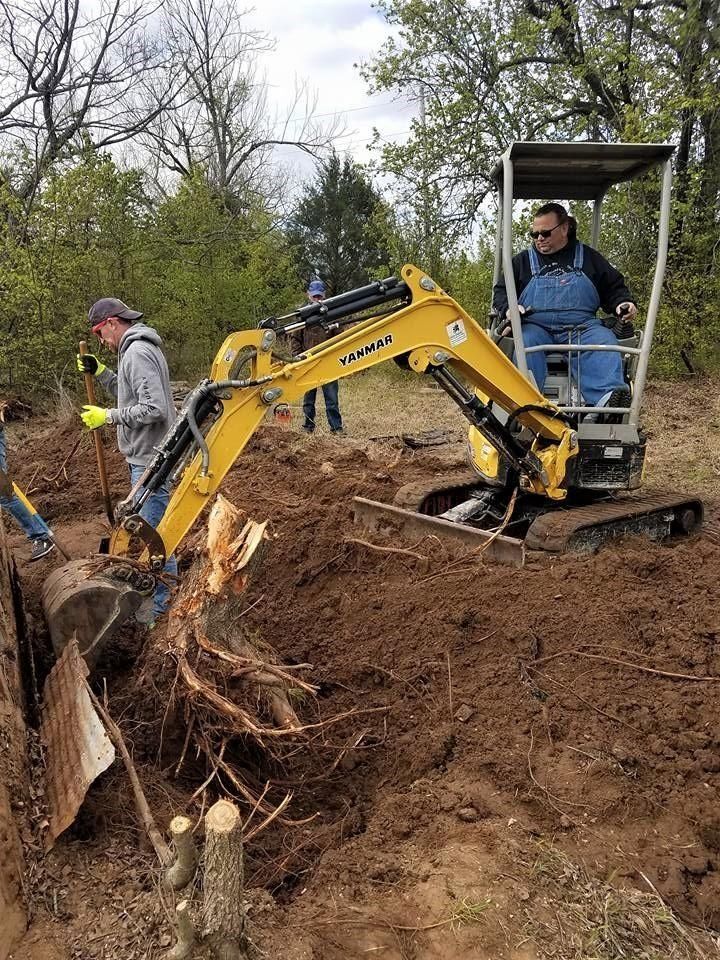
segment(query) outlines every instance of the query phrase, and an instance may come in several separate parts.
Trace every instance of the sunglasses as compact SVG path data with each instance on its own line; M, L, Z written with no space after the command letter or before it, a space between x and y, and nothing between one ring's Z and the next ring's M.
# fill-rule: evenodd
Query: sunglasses
M553 228L536 231L531 230L529 234L532 239L535 240L541 237L545 239L549 238L553 232L555 230L567 221L561 221L560 223L556 224Z
M107 317L102 320L97 323L98 324L93 325L91 329L92 333L99 337L100 337L100 331L110 320L118 318L112 317Z

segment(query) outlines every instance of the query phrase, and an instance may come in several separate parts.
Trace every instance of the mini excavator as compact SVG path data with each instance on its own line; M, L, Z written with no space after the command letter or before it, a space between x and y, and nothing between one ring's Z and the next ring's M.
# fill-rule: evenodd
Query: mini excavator
M395 506L356 498L356 517L364 522L403 530L403 520L434 533L458 529L487 547L489 556L519 566L527 547L546 550L593 549L607 537L635 530L659 538L692 531L702 519L701 503L668 495L616 499L616 492L638 488L645 451L644 438L617 437L617 424L605 426L606 439L581 440L575 417L546 399L509 359L487 332L430 278L415 266L405 265L399 278L392 277L302 308L285 317L265 320L259 330L231 333L213 362L211 374L188 395L178 419L135 487L118 506L108 554L100 566L78 559L54 571L44 584L43 603L56 653L75 635L81 652L90 658L154 589L156 577L220 486L226 474L274 404L299 402L306 390L393 359L414 373L428 375L450 396L470 425L468 446L471 471L466 477L435 478L425 487L404 487ZM305 354L283 361L274 355L280 336L314 325L340 330L335 336ZM166 483L174 489L163 519L155 530L139 514L148 495Z

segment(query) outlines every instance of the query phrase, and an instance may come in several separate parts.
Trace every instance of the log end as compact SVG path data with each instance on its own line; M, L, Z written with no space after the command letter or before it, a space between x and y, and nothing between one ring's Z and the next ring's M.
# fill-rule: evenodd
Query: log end
M220 833L225 834L230 833L238 827L241 817L239 809L231 802L226 800L220 799L210 809L205 817L206 828L216 833Z

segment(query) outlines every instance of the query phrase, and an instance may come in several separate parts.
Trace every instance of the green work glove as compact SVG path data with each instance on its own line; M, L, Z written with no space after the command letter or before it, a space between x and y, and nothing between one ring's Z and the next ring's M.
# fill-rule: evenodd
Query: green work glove
M106 409L96 406L86 404L83 408L83 412L80 415L83 422L86 427L92 430L96 429L104 425L108 422Z
M98 360L98 358L91 354L84 354L86 355L77 354L76 357L78 371L96 376L102 373L107 368L104 364Z

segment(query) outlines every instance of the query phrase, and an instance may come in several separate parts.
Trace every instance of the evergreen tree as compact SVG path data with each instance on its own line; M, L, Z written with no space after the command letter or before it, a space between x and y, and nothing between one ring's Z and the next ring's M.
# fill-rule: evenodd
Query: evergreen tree
M387 270L388 256L378 226L385 208L382 200L357 163L347 157L343 160L334 152L327 162L319 166L315 179L307 186L294 214L288 236L296 251L298 266L303 281L317 275L327 283L332 294L366 284L372 276Z

